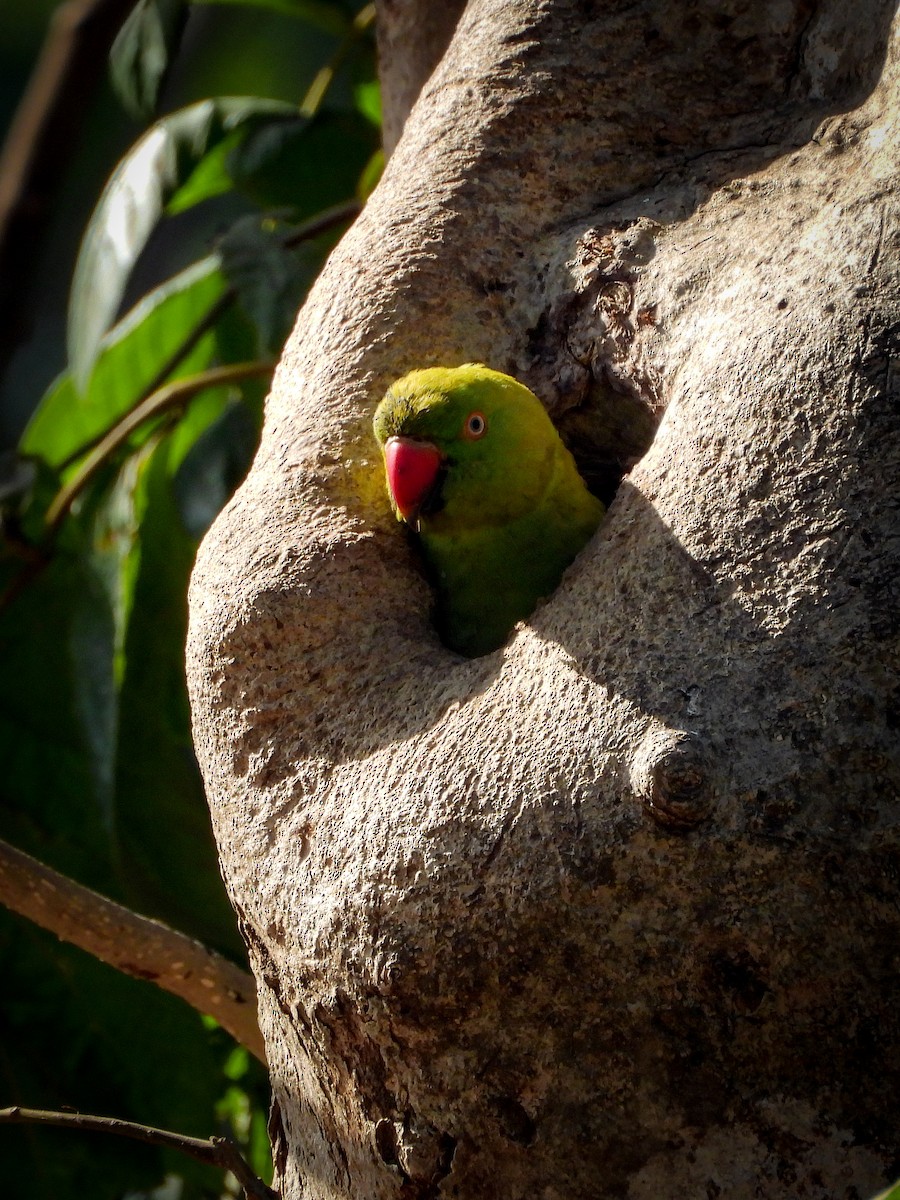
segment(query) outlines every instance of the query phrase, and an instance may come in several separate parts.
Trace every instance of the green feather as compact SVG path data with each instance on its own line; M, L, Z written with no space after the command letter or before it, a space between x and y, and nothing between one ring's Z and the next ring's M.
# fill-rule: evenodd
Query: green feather
M382 447L393 436L425 441L437 447L444 459L439 499L419 512L415 528L437 590L436 622L445 643L462 654L475 657L503 645L515 623L528 617L539 600L553 592L563 573L593 533L605 508L587 489L547 413L534 394L513 378L476 363L454 368L437 368L412 372L390 388L374 414L375 435ZM467 421L473 413L484 416L485 432L476 438L465 436Z

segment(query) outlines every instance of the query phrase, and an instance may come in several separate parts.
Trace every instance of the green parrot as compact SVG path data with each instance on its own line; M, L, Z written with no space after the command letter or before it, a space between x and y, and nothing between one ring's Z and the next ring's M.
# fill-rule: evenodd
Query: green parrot
M445 644L469 658L487 653L503 645L516 622L530 615L538 601L555 590L563 573L598 526L605 507L589 491L542 404L529 389L511 377L475 363L454 367L413 371L390 387L374 414L374 431L383 453L388 491L395 515L416 531L437 592L436 623Z

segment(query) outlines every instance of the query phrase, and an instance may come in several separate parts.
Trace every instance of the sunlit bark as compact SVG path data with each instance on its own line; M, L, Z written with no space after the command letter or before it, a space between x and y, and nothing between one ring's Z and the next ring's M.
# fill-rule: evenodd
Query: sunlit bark
M382 183L328 265L300 317L275 379L261 450L247 482L205 540L194 578L189 663L196 732L225 874L254 962L274 1088L277 1179L286 1199L416 1197L674 1200L865 1196L897 1166L896 1097L900 1083L897 641L898 326L897 51L888 2L705 3L473 0L410 116ZM517 374L543 399L601 488L627 470L605 523L557 591L503 652L464 662L441 646L429 622L429 592L387 506L369 419L386 383L412 368L474 360Z

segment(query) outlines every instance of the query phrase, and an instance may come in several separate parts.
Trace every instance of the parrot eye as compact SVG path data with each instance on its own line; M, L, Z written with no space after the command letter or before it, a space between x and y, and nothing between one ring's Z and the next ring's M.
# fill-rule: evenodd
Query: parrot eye
M463 436L468 440L476 440L480 438L485 434L487 427L486 419L482 413L476 411L470 414L466 419L463 430Z

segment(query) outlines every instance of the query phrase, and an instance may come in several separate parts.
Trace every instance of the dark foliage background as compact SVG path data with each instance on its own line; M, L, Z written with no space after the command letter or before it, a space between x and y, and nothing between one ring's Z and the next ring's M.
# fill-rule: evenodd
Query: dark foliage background
M245 472L255 447L269 372L302 297L381 168L371 9L346 0L248 0L213 3L140 0L115 43L112 73L98 57L89 96L68 116L76 134L61 145L46 223L18 252L14 320L0 334L0 761L0 836L62 871L143 913L163 919L241 962L243 951L220 880L201 784L191 748L183 670L187 580L199 538ZM104 1113L202 1136L225 1130L240 1140L257 1171L268 1175L265 1071L214 1024L154 987L128 979L0 908L0 1103ZM110 1138L17 1126L0 1128L4 1183L10 1194L30 1198L157 1196L162 1200L231 1194L218 1174L173 1154ZM9 128L56 6L49 0L5 6L0 31L0 122Z

